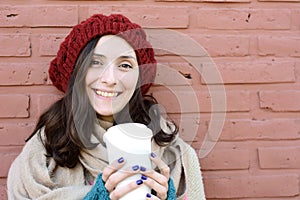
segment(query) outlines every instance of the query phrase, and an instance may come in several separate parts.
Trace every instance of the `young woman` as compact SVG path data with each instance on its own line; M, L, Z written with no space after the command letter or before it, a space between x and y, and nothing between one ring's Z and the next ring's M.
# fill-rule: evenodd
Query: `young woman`
M183 199L198 200L205 199L202 178L197 157L193 149L178 137L176 125L162 117L156 105L156 100L146 94L154 80L156 71L156 62L153 49L147 40L144 30L122 15L114 15L106 16L97 14L75 26L62 43L56 57L51 63L49 71L49 76L55 86L65 93L64 97L52 105L39 119L36 127L20 154L13 163L10 169L8 177L8 199L118 199L143 184L152 189L150 193L145 194L145 199ZM103 135L109 127L128 122L144 123L153 133L152 148L153 152L149 156L156 168L147 170L144 166L135 165L128 171L119 170L127 160L121 156L109 166L107 156L106 147L103 141ZM116 185L136 172L142 174L141 178L125 186L116 188Z

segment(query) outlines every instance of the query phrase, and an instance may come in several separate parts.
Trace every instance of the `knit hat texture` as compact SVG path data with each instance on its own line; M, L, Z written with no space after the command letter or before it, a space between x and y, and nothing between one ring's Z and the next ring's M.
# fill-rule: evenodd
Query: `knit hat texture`
M156 75L156 62L153 49L150 43L146 39L146 35L143 29L138 24L132 23L129 19L122 15L118 14L114 14L107 16L100 14L96 14L82 22L74 27L69 34L61 44L56 57L51 61L49 71L49 76L54 86L62 92L66 92L69 80L73 71L78 57L83 48L87 45L88 42L97 37L100 37L106 35L118 35L127 41L135 51L139 67L141 78L141 84L142 93L145 95L153 83Z

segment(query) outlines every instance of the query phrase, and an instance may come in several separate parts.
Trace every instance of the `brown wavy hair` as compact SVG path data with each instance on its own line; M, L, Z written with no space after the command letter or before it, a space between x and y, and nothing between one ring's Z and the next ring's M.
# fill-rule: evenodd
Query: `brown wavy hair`
M80 149L91 149L98 145L97 143L91 143L90 139L94 131L94 124L97 119L97 115L90 103L85 90L85 80L86 74L91 62L91 56L99 38L95 38L88 43L82 51L79 56L70 80L68 86L66 93L63 98L54 103L52 106L41 115L33 132L26 141L30 140L35 134L39 134L47 153L46 156L54 159L59 166L71 168L75 167L79 160ZM153 131L153 138L158 145L165 146L169 144L175 137L178 131L177 125L170 121L167 124L172 132L164 132L160 125L161 113L156 100L153 96L147 95L143 95L141 91L141 87L137 87L131 99L122 111L114 116L115 121L114 124L118 124L130 122L140 123L144 124ZM141 79L139 78L137 86L141 84ZM44 128L44 135L42 135L41 128Z

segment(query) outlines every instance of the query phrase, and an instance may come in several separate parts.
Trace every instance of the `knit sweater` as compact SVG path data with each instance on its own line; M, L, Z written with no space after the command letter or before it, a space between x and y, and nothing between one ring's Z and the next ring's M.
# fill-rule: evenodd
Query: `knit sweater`
M95 180L96 178L108 164L107 152L105 146L100 143L98 146L91 150L85 150L80 152L80 162L73 168L61 167L57 165L53 158L45 156L46 152L39 135L34 135L25 145L21 153L14 161L9 171L7 184L8 200L23 200L27 199L46 200L60 199L71 200L83 199L92 188L93 186L89 184L87 177L91 177ZM171 171L170 176L173 180L174 186L177 192L177 200L189 199L190 200L205 200L204 189L198 159L194 150L180 138L178 138L167 147L161 147L153 142L152 149L165 163L169 165ZM97 131L104 133L105 131L102 127L98 126ZM42 136L44 135L44 130L40 129Z

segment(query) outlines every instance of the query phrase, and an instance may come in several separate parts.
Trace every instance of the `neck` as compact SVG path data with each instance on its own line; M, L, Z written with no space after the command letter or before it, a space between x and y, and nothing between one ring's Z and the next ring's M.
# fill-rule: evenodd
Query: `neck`
M98 117L98 121L100 125L100 126L106 130L112 126L114 121L113 116L100 116Z
M103 121L105 121L113 123L114 121L114 120L113 116L99 116L98 118L102 120Z

